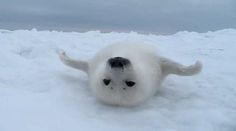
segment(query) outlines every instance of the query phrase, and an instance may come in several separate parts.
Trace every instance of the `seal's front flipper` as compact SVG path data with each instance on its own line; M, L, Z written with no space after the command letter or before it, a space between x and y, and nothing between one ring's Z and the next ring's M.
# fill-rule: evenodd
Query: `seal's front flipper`
M194 64L189 66L185 66L173 61L169 59L165 58L162 57L161 60L161 64L163 75L166 76L170 74L174 74L184 76L189 76L194 75L200 72L202 68L202 65L200 61L198 61Z
M60 53L60 58L61 60L64 64L74 68L77 69L81 70L87 73L88 71L88 63L86 61L74 60L68 57L65 52L61 52L63 53Z

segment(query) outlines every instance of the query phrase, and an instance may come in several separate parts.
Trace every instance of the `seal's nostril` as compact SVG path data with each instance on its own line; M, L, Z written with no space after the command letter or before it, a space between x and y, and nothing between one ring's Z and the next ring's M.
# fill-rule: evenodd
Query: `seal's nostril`
M115 58L110 58L108 61L108 62L112 68L123 68L123 67L128 65L129 63L130 65L130 61L128 59L120 57L113 57Z

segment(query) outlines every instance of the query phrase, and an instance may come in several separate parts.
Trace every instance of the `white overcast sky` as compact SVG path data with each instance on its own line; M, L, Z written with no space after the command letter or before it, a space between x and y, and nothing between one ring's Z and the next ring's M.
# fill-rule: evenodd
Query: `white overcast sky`
M108 31L129 31L131 30L141 32L164 33L173 33L183 30L201 32L212 31L227 28L236 28L236 0L0 0L0 28L13 30L16 29L27 29L36 28L40 30L53 29L53 30L74 31L99 30Z

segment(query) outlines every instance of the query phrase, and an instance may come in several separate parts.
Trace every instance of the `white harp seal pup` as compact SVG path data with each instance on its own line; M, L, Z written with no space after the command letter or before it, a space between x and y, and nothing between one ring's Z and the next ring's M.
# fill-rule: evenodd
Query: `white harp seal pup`
M167 58L160 56L157 51L152 45L148 44L140 44L127 42L123 42L110 45L106 47L99 52L91 59L86 61L78 60L73 59L67 56L65 52L60 53L60 58L63 63L69 66L79 70L83 71L88 74L89 85L92 91L99 100L107 104L115 105L120 106L134 106L139 104L145 101L155 94L160 87L161 83L166 76L173 74L183 76L191 76L196 74L200 72L202 68L202 64L198 61L194 64L189 66L185 66Z

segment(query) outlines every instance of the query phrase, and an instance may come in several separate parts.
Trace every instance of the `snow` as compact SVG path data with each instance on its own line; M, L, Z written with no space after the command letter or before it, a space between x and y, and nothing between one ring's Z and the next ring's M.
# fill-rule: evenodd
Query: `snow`
M203 131L235 131L236 129L236 65L236 29L227 29L214 32L200 33L182 31L172 35L165 36L149 34L145 35L133 32L127 33L101 33L98 31L91 31L86 33L46 31L39 31L35 30L18 30L14 31L0 30L0 131L69 131L79 130L100 131L112 130L115 131L130 131L134 130L141 131ZM102 104L97 100L88 88L87 77L84 73L65 66L61 63L58 57L58 52L64 50L71 56L80 59L89 59L98 51L102 48L111 43L125 40L132 40L145 42L154 44L162 55L168 57L186 65L192 64L197 60L201 60L204 66L202 73L198 75L190 77L170 76L164 81L162 90L154 97L145 103L136 107L129 108L125 107L115 107Z

